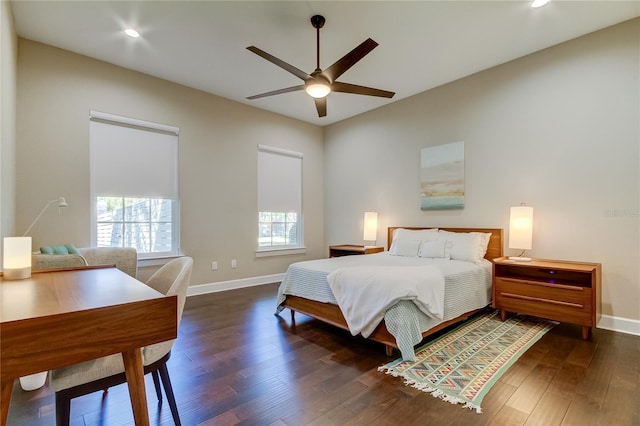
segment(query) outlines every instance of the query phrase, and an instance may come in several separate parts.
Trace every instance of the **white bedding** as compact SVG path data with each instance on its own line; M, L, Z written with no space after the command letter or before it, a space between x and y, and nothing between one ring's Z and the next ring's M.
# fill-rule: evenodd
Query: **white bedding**
M491 301L491 263L485 260L479 264L454 260L396 256L384 252L361 256L348 256L300 262L290 265L278 290L277 313L281 312L286 295L293 295L326 303L338 304L327 280L327 275L337 269L346 267L407 266L420 266L431 265L437 268L444 275L444 307L442 319L428 317L411 301L401 300L385 311L384 318L387 329L395 338L404 360L415 360L414 346L422 341L422 333L444 321L452 319L464 313L487 306Z
M410 300L417 306L420 311L429 317L442 320L444 307L444 278L441 272L432 265L403 267L383 266L347 267L340 268L332 272L327 276L327 280L346 321L352 335L362 334L363 337L368 337L383 319L386 311L401 300Z

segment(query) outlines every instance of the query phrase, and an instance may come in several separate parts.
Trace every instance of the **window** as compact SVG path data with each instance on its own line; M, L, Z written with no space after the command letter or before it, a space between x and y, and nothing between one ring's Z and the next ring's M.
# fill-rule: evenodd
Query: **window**
M178 129L174 127L92 111L90 122L90 140L92 211L92 245L99 247L135 247L140 258L179 255L179 238L178 159Z
M259 247L284 246L297 246L297 218L298 216L296 212L265 212L261 211L259 214Z
M174 204L173 200L149 198L107 197L97 196L96 201L97 210L96 239L96 247L135 247L139 253L173 253L173 230Z
M302 154L295 152L267 146L258 145L258 154L258 252L303 248L302 205Z

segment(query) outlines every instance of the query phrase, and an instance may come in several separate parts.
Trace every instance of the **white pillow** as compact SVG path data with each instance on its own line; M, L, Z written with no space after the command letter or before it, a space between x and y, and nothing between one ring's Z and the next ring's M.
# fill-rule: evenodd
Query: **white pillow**
M493 233L478 233L481 237L481 246L479 252L480 258L483 259L487 251L488 245L490 241L492 234Z
M450 251L451 241L423 241L421 245L419 253L419 257L426 258L439 258L450 259Z
M466 233L459 233L440 230L438 234L438 241L451 241L451 249L450 253L451 259L467 261L477 263L481 262L484 257L491 234L487 233L472 232Z
M398 242L403 240L418 241L431 241L437 239L438 231L437 229L412 230L403 228L396 228L393 233L393 237L391 246L389 250L389 254L397 255L397 248ZM419 247L419 243L415 255L416 257Z
M403 256L417 257L421 245L421 241L419 240L400 239L394 241L392 248L388 253L392 255Z

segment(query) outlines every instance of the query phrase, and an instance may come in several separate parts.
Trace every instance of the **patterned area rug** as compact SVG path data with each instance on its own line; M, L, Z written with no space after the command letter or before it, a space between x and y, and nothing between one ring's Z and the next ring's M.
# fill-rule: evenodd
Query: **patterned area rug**
M398 377L402 377L407 384L454 404L462 403L465 408L475 409L477 413L481 413L481 401L493 385L521 355L557 323L537 318L522 316L513 316L502 322L498 311L490 311L465 322L460 326L416 350L416 361L404 361L400 359L379 367L379 371Z

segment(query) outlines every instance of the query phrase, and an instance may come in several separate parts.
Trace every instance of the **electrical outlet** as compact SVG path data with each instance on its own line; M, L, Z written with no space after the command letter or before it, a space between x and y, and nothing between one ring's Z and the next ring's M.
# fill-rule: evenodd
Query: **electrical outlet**
M217 261L212 261L211 264L211 270L213 271L217 271L218 267L218 265Z
M236 259L232 259L231 262L231 268L237 268L237 263Z

